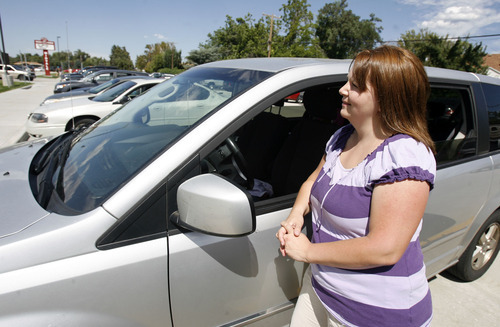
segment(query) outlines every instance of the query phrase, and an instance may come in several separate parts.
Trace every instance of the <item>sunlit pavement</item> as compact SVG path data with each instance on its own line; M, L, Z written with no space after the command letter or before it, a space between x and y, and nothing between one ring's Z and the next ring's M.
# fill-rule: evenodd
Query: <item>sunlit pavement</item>
M47 96L52 95L54 86L60 80L57 78L51 78L37 77L29 86L0 93L0 148L15 144L21 139L25 133L25 122L29 113L33 111Z

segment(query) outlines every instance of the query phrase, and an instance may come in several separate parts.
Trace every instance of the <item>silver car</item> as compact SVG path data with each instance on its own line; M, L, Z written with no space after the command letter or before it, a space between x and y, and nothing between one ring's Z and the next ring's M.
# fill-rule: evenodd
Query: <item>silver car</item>
M49 140L39 140L5 149L0 154L0 212L0 326L282 326L288 323L306 266L280 255L275 234L280 222L288 216L299 186L321 159L327 139L344 123L338 116L340 105L338 90L346 80L350 61L307 59L267 59L263 58L217 62L195 67L166 81L80 132L69 132ZM489 77L447 70L428 68L432 91L429 101L429 130L436 143L438 168L436 184L427 207L421 238L429 278L448 268L463 281L479 278L489 267L498 252L500 212L500 82ZM284 98L302 91L304 101L296 103L285 102Z

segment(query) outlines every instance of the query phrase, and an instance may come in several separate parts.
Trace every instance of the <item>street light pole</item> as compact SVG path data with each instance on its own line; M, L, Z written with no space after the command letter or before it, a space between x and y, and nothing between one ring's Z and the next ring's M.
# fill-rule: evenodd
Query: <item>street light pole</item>
M59 40L61 37L62 36L57 36L57 52L61 53L59 52L61 52L59 46ZM60 63L59 71L58 73L59 75L61 68L62 70L62 60ZM60 53L59 56L60 61L61 59Z

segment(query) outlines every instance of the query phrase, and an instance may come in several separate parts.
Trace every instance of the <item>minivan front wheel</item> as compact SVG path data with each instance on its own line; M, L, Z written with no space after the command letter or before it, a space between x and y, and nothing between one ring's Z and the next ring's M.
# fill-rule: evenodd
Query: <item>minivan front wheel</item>
M463 281L472 281L477 279L483 275L486 272L493 262L499 251L500 231L500 210L491 215L479 230L470 244L460 258L458 263L454 266L450 268L449 272Z

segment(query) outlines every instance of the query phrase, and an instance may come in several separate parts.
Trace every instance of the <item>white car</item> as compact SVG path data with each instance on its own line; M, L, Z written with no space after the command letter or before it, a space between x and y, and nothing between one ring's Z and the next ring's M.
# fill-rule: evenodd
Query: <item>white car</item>
M29 115L25 125L27 133L34 137L45 137L59 135L66 131L73 129L77 129L88 126L103 117L132 99L140 95L165 79L133 79L121 83L94 97L78 97L68 101L53 102L39 107Z
M3 74L4 70L6 70L8 74L20 80L25 81L27 80L32 81L36 77L34 72L25 70L22 66L16 65L8 65L0 64L0 79L2 79Z

